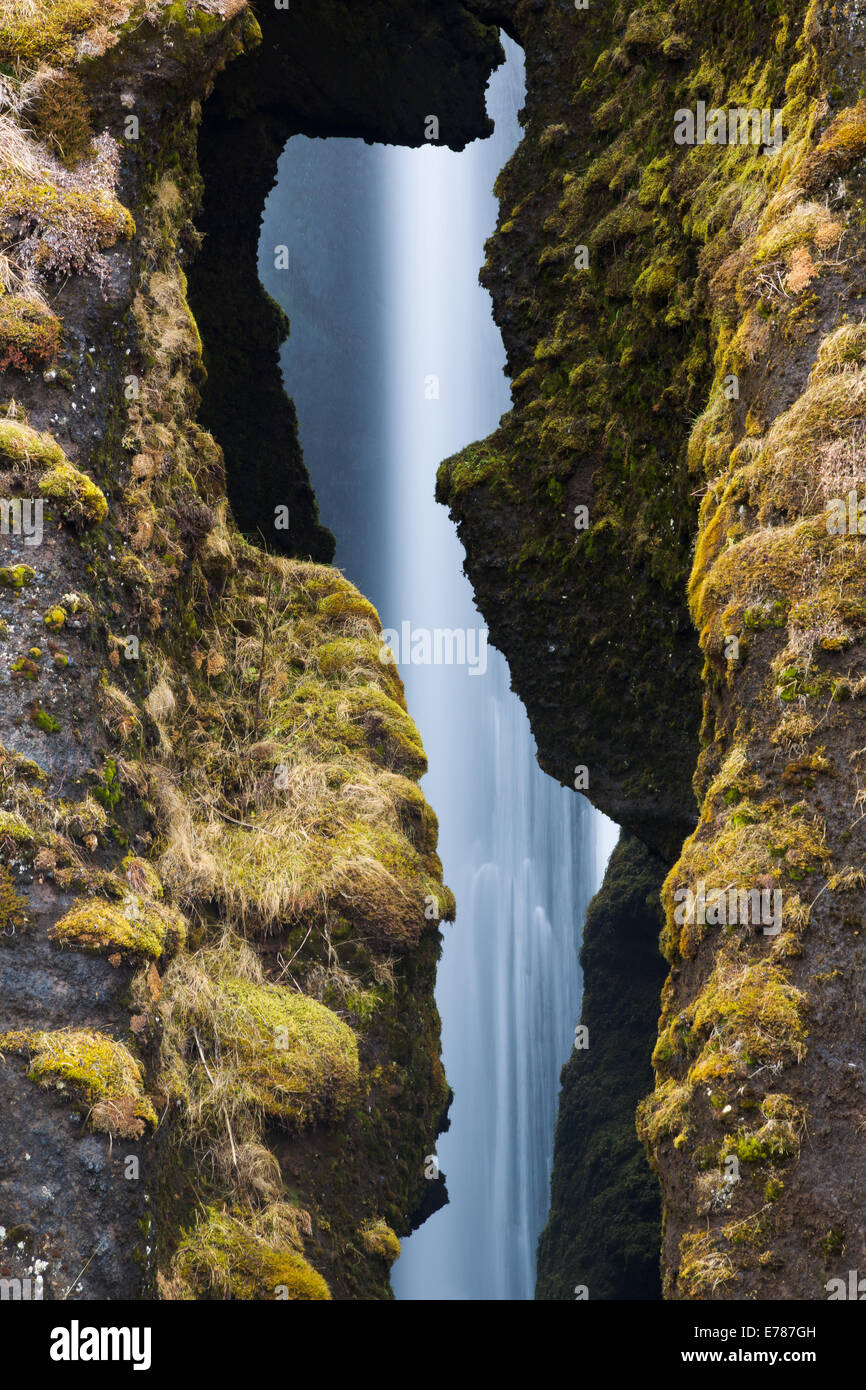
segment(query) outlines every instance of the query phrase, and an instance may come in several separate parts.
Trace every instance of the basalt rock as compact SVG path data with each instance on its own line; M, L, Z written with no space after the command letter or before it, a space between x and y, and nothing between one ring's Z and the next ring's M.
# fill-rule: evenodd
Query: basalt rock
M265 39L245 0L127 3L8 5L0 19L0 56L12 105L3 131L0 214L4 234L0 491L29 521L4 533L0 595L0 1279L23 1298L389 1298L388 1269L417 1214L436 1206L423 1169L448 1105L433 992L441 919L454 915L436 851L437 824L416 783L427 764L396 673L380 663L377 613L336 570L309 561L329 557L276 371L277 318L264 316L253 264L258 216L281 140L294 128L419 143L428 111L442 112L443 138L457 146L486 131L484 80L500 55L497 33L459 6L297 5L264 13ZM227 501L223 451L239 472L285 420L287 495L277 457L260 455L297 519L289 556L274 556L243 539ZM205 378L200 333L189 307L185 272L218 201L243 220L241 264L221 267L227 294L206 304L211 249L231 259L232 239L206 241L197 300L213 375L206 418L221 427L217 441L196 422ZM209 96L209 122L229 130L219 170L204 139L205 209L196 142ZM274 370L261 396L248 383ZM244 77L219 79L230 61Z

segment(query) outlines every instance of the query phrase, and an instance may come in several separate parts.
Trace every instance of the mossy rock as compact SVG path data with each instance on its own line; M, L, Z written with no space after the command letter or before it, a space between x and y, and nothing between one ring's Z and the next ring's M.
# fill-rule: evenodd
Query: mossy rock
M200 998L191 1012L202 1034L210 1034L215 1059L210 1066L230 1069L235 1099L295 1127L336 1117L353 1097L359 1076L358 1044L352 1030L328 1008L305 995L282 988L229 978L220 981L209 996Z
M30 1055L28 1078L44 1087L68 1091L71 1098L87 1108L87 1118L92 1129L120 1138L141 1138L148 1125L156 1125L157 1119L153 1106L143 1089L144 1069L124 1045L105 1035L83 1029L51 1032L11 1032L0 1036L0 1050Z
M62 448L50 434L40 432L17 420L6 418L0 420L0 459L6 460L9 465L20 468L59 468L68 464Z
M399 1258L401 1253L401 1244L395 1233L382 1218L372 1221L367 1221L359 1230L359 1238L364 1248L368 1253L386 1260L390 1264Z
M12 368L28 372L38 367L44 367L54 361L60 349L61 324L57 316L37 302L20 295L0 294L0 372Z
M355 589L348 589L331 594L319 602L318 611L325 618L332 622L339 622L355 619L359 619L368 622L373 629L378 632L380 628L380 620L376 608Z
M25 564L19 564L12 567L0 567L0 588L10 590L17 594L35 578L35 571L29 566Z
M180 1283L181 1297L191 1299L212 1297L230 1300L322 1301L331 1299L331 1293L325 1280L300 1253L290 1248L276 1248L235 1217L214 1208L208 1208L197 1226L183 1237L174 1260L174 1272Z
M102 491L92 480L64 460L47 471L39 480L39 488L44 496L57 502L64 519L79 527L99 525L108 514L108 504Z
M130 894L122 908L104 900L92 899L79 903L57 921L49 931L51 939L74 948L106 954L121 953L155 960L164 955L174 955L186 942L186 921L175 908Z

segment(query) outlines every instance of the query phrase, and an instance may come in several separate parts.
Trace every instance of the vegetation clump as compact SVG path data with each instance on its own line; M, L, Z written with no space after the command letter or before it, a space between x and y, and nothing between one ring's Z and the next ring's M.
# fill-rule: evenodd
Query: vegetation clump
M32 582L35 577L35 572L32 567L25 564L20 564L10 567L0 567L0 588L10 590L15 593L19 593L24 587Z
M195 1226L182 1237L173 1264L173 1279L166 1291L170 1298L215 1298L229 1300L268 1300L313 1301L330 1300L331 1296L327 1283L307 1261L299 1250L298 1228L304 1214L282 1205L243 1219L227 1210L211 1207L205 1209Z
M40 302L25 294L0 294L0 371L12 369L28 372L36 368L49 366L57 356L61 341L61 324L56 315Z
M165 955L174 955L186 942L186 924L181 914L173 907L129 893L120 908L110 902L94 899L78 903L60 918L49 931L50 938L66 946L107 954L119 953L156 960Z
M64 459L42 475L39 481L39 488L44 496L57 502L60 512L67 521L79 527L87 527L102 524L108 513L108 504L102 490L90 479Z
M373 611L347 583L321 567L271 559L270 597L257 604L253 594L241 596L232 622L209 634L210 650L201 667L220 688L221 728L195 726L189 736L194 763L209 768L214 794L191 805L179 788L169 800L167 841L160 868L165 881L178 885L192 874L240 921L255 929L271 930L277 923L324 911L330 920L364 921L365 930L398 947L413 946L429 923L454 914L453 898L442 885L434 818L420 828L410 786L427 766L416 728L407 715L400 679L390 662L380 660L380 641L371 638Z
M265 984L256 957L245 947L226 945L179 959L166 975L168 1084L185 1095L191 1122L207 1124L225 1114L267 1115L295 1128L336 1118L354 1096L359 1077L358 1046L352 1029L321 1003L292 989ZM193 1049L188 1042L193 1035L197 1041Z
M124 1045L103 1034L81 1029L51 1032L10 1032L0 1036L0 1049L29 1055L28 1078L44 1087L68 1092L71 1099L85 1108L90 1127L118 1138L134 1139L142 1137L148 1125L156 1125L157 1116L143 1088L144 1069Z
M26 469L36 468L57 469L69 466L62 448L50 434L39 432L23 422L12 417L0 418L0 457L9 466Z
M80 78L73 72L58 72L40 82L38 96L29 114L35 133L44 140L65 165L72 166L89 150L92 138L90 105Z
M129 7L119 0L44 0L7 0L0 21L0 61L10 65L24 64L34 69L42 60L58 64L71 59L77 42L89 29L104 25Z
M362 1245L369 1253L380 1257L392 1263L399 1258L401 1251L400 1241L392 1229L382 1218L367 1222L360 1228L359 1235Z

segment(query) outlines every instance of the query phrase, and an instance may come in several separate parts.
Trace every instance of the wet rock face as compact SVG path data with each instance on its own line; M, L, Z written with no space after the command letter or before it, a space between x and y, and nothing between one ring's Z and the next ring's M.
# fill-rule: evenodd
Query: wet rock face
M62 1095L39 1091L25 1076L22 1061L7 1056L3 1076L3 1123L0 1129L0 1195L5 1233L0 1244L0 1279L19 1280L23 1299L61 1300L67 1295L78 1300L131 1300L141 1295L148 1283L149 1207L146 1193L150 1180L145 1146L133 1140L112 1143L107 1136L90 1134L83 1116L73 1112Z

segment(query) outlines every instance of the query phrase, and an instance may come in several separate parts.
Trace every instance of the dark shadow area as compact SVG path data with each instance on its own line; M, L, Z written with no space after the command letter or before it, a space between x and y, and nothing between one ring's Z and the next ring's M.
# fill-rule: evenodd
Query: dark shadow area
M588 909L580 958L585 980L581 1021L588 1029L589 1047L575 1051L563 1069L548 1222L539 1240L537 1300L574 1301L577 1286L586 1286L590 1300L660 1300L661 1192L635 1128L635 1106L654 1086L650 1059L656 1034L660 992L668 969L657 948L660 922L659 890L667 869L662 860L625 832L611 857L603 884Z
M258 15L263 37L259 48L226 68L204 110L197 152L205 190L198 227L205 241L189 275L189 297L202 337L208 379L203 388L201 418L225 452L230 500L240 528L269 547L327 563L334 555L334 537L321 523L298 437L296 412L280 376L279 349L289 322L258 282L257 256L261 211L275 180L278 158L291 135L342 136L413 146L424 144L427 117L438 114L441 142L457 150L492 130L485 108L485 82L503 57L496 28L483 24L459 4L423 3L397 8L373 4L307 2L282 10L263 7ZM289 529L275 528L276 508L289 507Z

